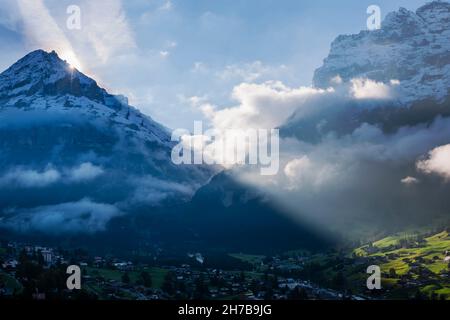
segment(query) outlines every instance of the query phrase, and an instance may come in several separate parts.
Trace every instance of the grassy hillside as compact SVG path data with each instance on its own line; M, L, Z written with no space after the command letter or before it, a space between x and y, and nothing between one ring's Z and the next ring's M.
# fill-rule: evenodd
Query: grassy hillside
M425 297L432 298L443 298L450 299L449 261L444 261L446 254L450 256L450 237L448 231L444 231L436 234L428 235L399 234L391 236L361 247L354 250L354 255L359 258L365 258L372 261L380 266L383 276L383 285L390 293L391 297L397 297L399 293L411 292L418 289Z
M244 262L247 262L253 265L260 265L263 261L266 256L262 255L255 255L239 253L231 253L230 256L240 260Z
M95 276L101 276L106 280L110 280L121 281L124 273L123 271L103 268L97 268L89 267L85 269L88 275ZM146 270L150 275L152 279L152 286L155 288L160 288L164 280L165 275L167 274L167 270L159 268L151 268ZM131 283L136 283L140 276L140 271L132 271L128 273Z

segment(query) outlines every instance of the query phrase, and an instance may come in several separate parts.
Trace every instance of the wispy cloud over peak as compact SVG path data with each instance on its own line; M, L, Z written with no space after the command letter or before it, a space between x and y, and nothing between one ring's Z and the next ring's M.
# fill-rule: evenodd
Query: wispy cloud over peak
M43 0L30 1L28 0L18 0L17 2L19 17L23 25L23 32L25 36L25 39L29 46L34 49L39 48L49 51L56 50L62 58L78 68L81 68L81 63L75 54L73 46L67 38L64 32L58 25L55 20L51 15Z

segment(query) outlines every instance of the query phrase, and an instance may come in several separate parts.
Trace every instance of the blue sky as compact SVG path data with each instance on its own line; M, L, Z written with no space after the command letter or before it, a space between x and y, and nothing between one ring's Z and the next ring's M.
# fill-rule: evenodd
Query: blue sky
M93 77L111 92L128 95L131 103L160 122L172 128L192 128L193 121L205 118L198 105L210 104L220 109L234 105L232 97L233 88L242 83L262 83L270 80L279 81L292 88L310 85L313 73L327 55L331 41L340 34L356 33L366 28L367 6L374 4L380 6L383 17L389 12L402 7L413 10L424 4L424 0L380 1L351 0L343 1L318 0L310 1L286 0L133 0L129 1L111 0L94 1L90 0L37 0L32 2L24 0L2 0L0 11L0 46L7 49L0 52L0 68L4 69L31 50L42 48L48 50L55 49L70 62L74 60L83 72ZM69 30L66 26L68 5L77 4L81 10L81 30Z

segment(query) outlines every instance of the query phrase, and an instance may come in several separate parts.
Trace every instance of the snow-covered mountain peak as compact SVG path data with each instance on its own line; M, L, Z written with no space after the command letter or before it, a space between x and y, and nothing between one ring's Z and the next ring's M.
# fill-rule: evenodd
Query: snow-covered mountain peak
M37 70L46 71L49 73L54 73L69 74L72 70L71 66L66 62L60 59L58 55L55 51L49 52L40 49L29 53L19 60L8 69L5 73L8 74L13 74L17 75L24 74L30 75L30 71L39 71ZM41 74L35 73L35 76L39 76Z
M37 50L28 54L19 60L0 75L0 100L11 98L21 95L31 96L36 94L49 95L71 94L75 96L86 96L95 100L101 99L104 90L98 87L97 83L93 80L69 65L67 62L62 60L55 51L49 53L42 50Z
M388 84L393 80L399 80L400 84L396 89L400 103L406 105L418 100L431 99L441 101L448 96L450 85L450 3L442 1L433 1L421 7L415 12L402 8L387 15L380 30L370 31L362 31L358 34L352 35L341 35L332 43L329 56L324 60L323 66L316 70L314 77L314 85L318 87L327 87L333 85L332 79L338 76L345 82L355 78L366 78Z
M109 125L124 133L130 134L144 141L149 141L168 146L170 142L170 136L167 129L128 104L128 99L121 95L113 95L97 85L96 81L90 78L71 66L67 62L62 60L55 51L47 52L40 50L36 50L23 57L0 75L0 114L13 110L28 113L28 111L44 111L73 118L85 117L85 121L100 121Z

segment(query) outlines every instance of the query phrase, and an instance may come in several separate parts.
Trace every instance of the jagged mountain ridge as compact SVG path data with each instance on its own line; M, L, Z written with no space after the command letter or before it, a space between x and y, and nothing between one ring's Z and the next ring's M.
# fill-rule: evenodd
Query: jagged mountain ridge
M395 12L389 13L383 22L380 30L364 31L354 35L342 35L336 38L331 45L329 56L324 61L323 66L316 70L313 81L314 85L318 87L327 87L331 85L334 77L338 76L346 82L354 78L367 78L388 84L392 80L400 80L399 100L401 104L407 105L420 100L433 99L437 101L442 101L448 96L450 83L450 3L443 1L433 1L421 7L415 12L402 8Z
M419 125L430 125L438 116L450 117L450 3L441 1L433 1L421 7L415 12L402 8L387 15L380 30L369 31L365 30L353 35L340 35L333 42L328 56L321 67L316 70L313 79L314 86L321 88L337 88L335 94L329 99L319 101L321 109L314 105L306 107L318 110L326 110L314 112L306 117L296 111L281 128L281 135L286 136L294 136L301 140L316 143L331 132L340 136L350 134L364 123L380 127L387 134L394 133L401 128ZM381 99L356 99L352 97L351 90L355 79L366 79L385 84L389 91L389 97ZM343 94L338 91L343 89L351 91Z

